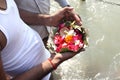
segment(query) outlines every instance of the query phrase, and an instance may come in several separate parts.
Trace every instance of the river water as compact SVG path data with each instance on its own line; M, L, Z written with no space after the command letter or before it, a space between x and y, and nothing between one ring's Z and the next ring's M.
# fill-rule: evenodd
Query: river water
M86 48L86 51L83 52L77 55L73 58L61 64L55 72L54 70L55 75L54 76L54 80L120 80L120 39L120 0L88 0L84 1L80 0L68 0L73 7L74 7L76 12L81 16L83 22L83 26L88 29L89 33L89 47ZM51 13L60 8L58 4L52 0L51 5Z

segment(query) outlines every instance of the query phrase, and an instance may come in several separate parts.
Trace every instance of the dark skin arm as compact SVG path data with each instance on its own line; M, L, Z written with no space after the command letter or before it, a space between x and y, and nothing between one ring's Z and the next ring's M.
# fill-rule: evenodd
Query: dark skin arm
M30 70L18 76L17 76L12 80L40 80L41 79L46 75L53 70L53 68L49 61L47 59L46 61L41 64L40 64L37 66L36 66ZM2 31L0 31L0 53L5 46L7 42L6 38ZM0 79L2 80L6 80L6 78L4 70L2 65L1 54L0 55ZM60 63L53 60L55 62L59 64L60 64ZM42 75L41 73L42 71Z
M52 66L48 60L47 60L41 64L38 65L34 67L28 71L22 74L17 76L14 78L12 79L15 80L40 80L46 75L52 71L54 70ZM59 54L54 55L54 53L51 57L52 60L51 60L53 64L57 66L63 62L64 61L71 58L76 55L76 53L72 53L68 52L67 53ZM6 38L2 32L0 30L0 36L1 40L0 38L0 43L1 47L0 45L0 50L1 50L5 47L7 40L6 42ZM6 80L6 78L5 73L3 69L1 57L0 60L0 79L2 80Z
M27 71L24 73L15 77L13 80L40 80L46 75L52 71L53 71L53 67L52 66L48 60L47 60L42 63L32 68L28 71ZM71 11L74 9L72 8L66 8L62 9L58 12L52 15L46 16L42 16L42 19L44 19L42 24L39 20L41 19L38 17L40 15L38 14L35 16L36 15L31 15L35 17L35 18L36 19L30 20L31 24L30 22L31 25L33 21L34 23L36 20L36 26L37 24L46 25L50 25L48 26L53 25L53 26L57 24L58 24L59 20L64 17L64 13L67 11ZM58 66L60 64L64 61L71 58L72 57L76 55L76 53L70 54L72 53L65 53L63 54L58 54L51 57L52 60L51 61L54 65ZM1 52L4 48L7 42L6 38L2 31L0 31L0 58L1 56ZM5 73L3 69L1 57L0 60L0 79L2 80L6 80L6 78ZM31 16L27 17L27 18L31 18L29 17Z
M6 80L5 72L4 72L2 64L1 55L1 50L5 47L6 43L6 39L3 33L0 31L0 79L2 80Z
M2 80L6 80L6 78L5 74L3 70L2 61L0 57L0 79Z

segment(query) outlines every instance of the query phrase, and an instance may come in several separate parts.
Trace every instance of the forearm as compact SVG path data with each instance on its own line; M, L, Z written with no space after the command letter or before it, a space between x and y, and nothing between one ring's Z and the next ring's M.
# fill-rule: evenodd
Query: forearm
M48 25L51 25L51 16L46 14L41 14L29 12L21 9L19 9L20 13L20 15L23 21L30 25L46 25L44 26Z
M46 61L41 64L40 64L26 72L21 75L15 77L13 80L40 80L44 77L49 73L54 70L54 69L49 60L46 60ZM59 59L53 59L51 60L54 65L57 66L61 63Z
M6 78L5 73L3 69L1 57L0 58L0 80L6 80Z

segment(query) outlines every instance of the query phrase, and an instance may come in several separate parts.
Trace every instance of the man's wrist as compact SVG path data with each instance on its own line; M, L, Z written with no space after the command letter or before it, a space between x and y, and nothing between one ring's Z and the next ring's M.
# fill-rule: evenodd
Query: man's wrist
M55 56L50 58L52 63L53 67L56 68L63 62L62 57L62 55L60 54L56 54ZM53 64L54 64L54 65L53 66Z
M53 63L51 58L48 58L48 62L49 61L51 65L54 70L57 69L57 65Z
M51 15L41 15L39 16L40 20L39 21L42 21L40 22L41 23L41 25L50 26L52 25L52 18ZM41 23L42 22L42 23Z

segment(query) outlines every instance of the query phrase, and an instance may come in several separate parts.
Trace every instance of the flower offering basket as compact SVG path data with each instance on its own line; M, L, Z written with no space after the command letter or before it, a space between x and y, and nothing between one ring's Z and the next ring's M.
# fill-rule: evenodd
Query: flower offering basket
M88 46L88 35L86 29L81 26L78 25L74 22L76 21L63 21L65 22L61 22L56 28L52 29L51 34L50 32L50 37L47 44L47 47L51 53L57 53L72 52L78 52L82 49Z

